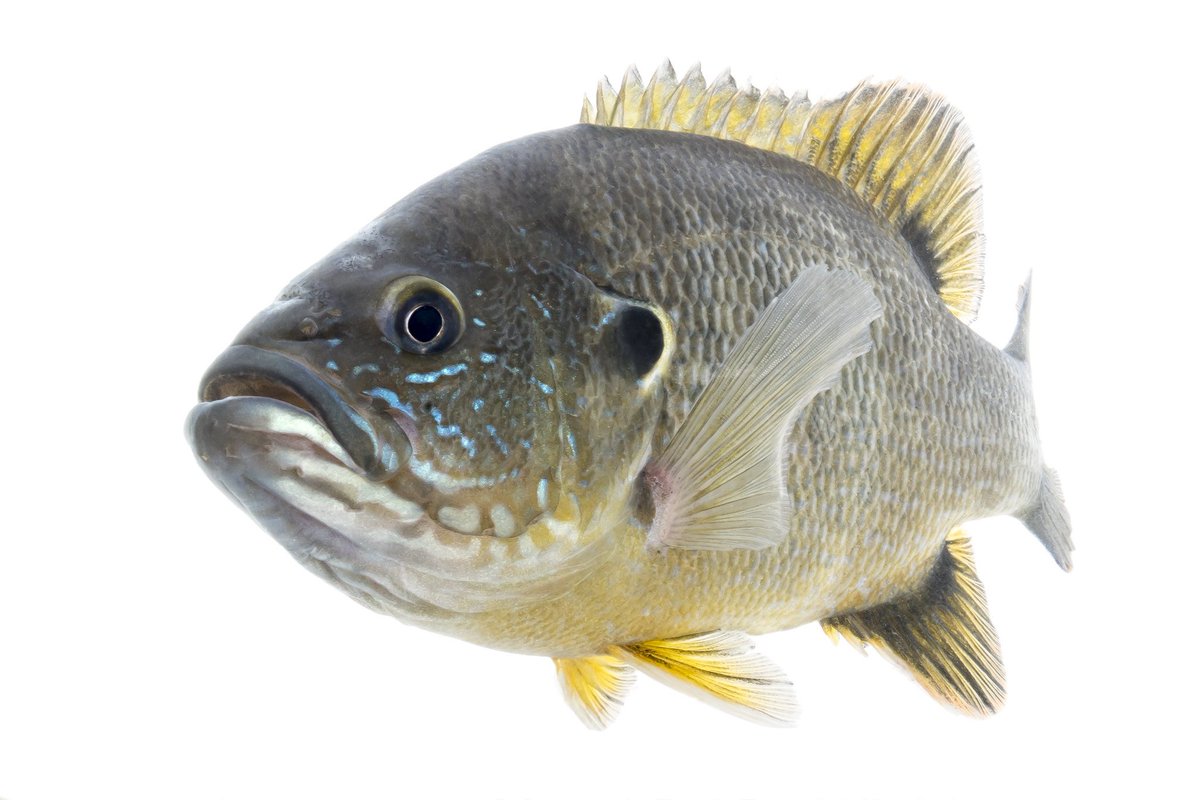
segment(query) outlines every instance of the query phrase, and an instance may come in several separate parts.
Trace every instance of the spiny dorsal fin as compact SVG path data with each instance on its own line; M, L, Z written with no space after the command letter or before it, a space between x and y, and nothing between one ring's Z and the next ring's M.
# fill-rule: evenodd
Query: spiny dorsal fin
M712 703L723 710L759 723L776 726L785 726L794 723L798 708L790 682L779 668L755 650L749 636L741 632L720 630L702 634L624 645L620 647L640 669L665 684Z
M553 659L564 696L568 704L584 724L595 730L602 730L613 721L623 704L624 698L635 681L636 675L633 669L617 655L603 654L583 658Z
M836 100L811 102L803 93L788 97L774 87L763 93L752 86L739 90L727 71L707 85L697 64L678 80L669 61L644 85L636 69L628 70L618 91L604 79L597 88L595 108L586 98L579 121L598 125L680 131L736 141L798 159L841 181L893 223L911 244L943 301L955 315L969 322L977 313L982 287L983 236L977 170L970 138L959 112L926 88L899 83L863 84Z
M822 627L836 642L837 634L860 646L869 643L906 668L931 695L965 713L980 717L995 712L1003 705L1005 694L1004 672L996 636L988 616L984 590L975 573L968 538L958 530L948 537L942 554L923 590L891 603L823 620Z

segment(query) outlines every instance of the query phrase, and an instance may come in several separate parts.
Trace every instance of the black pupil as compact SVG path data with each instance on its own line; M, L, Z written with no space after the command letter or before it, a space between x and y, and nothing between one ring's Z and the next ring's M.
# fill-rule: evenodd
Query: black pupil
M441 333L444 323L441 312L432 305L426 304L419 306L410 313L406 322L406 329L409 336L416 341L423 344L431 342Z

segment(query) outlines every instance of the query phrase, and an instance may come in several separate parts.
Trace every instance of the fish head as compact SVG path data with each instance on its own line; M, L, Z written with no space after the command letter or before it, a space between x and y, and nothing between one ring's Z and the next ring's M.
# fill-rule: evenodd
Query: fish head
M567 591L612 550L612 529L630 514L637 478L648 459L663 400L661 375L673 347L670 320L661 310L596 286L576 267L553 258L467 259L432 248L407 246L376 224L303 274L249 324L206 373L186 428L195 454L208 475L306 566L370 608L433 627L452 617L553 597Z

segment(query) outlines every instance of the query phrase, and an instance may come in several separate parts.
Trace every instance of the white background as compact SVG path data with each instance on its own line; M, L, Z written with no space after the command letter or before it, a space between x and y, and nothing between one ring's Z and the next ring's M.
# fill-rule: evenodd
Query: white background
M681 3L660 12L652 3L466 7L456 3L307 5L70 3L0 13L0 255L3 272L3 513L0 526L0 796L9 800L86 797L337 797L646 798L1179 796L1195 792L1195 598L1198 581L1193 323L1197 284L1193 25L1148 1L1109 11L1103 5L886 3ZM997 344L1008 340L1019 280L1037 272L1032 358L1046 453L1062 475L1075 524L1076 571L1063 575L1033 537L1009 519L970 526L1009 674L1009 705L982 723L953 715L882 658L831 645L815 625L762 638L759 645L792 675L804 710L794 730L759 729L642 679L617 723L602 735L583 730L560 700L550 661L483 650L374 616L308 574L204 479L181 431L200 374L243 324L293 276L413 188L492 144L572 122L597 77L637 64L647 76L665 56L681 70L699 59L710 78L729 65L738 79L833 97L867 76L924 81L960 106L974 132L984 176L989 284L979 330Z

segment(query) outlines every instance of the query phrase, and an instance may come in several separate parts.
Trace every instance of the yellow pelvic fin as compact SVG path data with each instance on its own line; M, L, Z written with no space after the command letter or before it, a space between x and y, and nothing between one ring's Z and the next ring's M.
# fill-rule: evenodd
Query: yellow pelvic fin
M623 704L624 698L634 683L636 676L635 671L616 654L603 654L584 658L554 659L560 685L567 703L585 725L595 730L602 730L615 719Z
M788 97L778 90L739 89L726 71L709 85L696 65L678 80L669 61L644 85L636 69L627 72L618 91L603 79L597 90L595 107L585 98L580 121L598 125L678 131L728 139L795 158L842 182L891 222L909 242L942 300L957 317L969 322L977 312L982 290L983 235L977 169L970 138L959 112L927 88L899 83L862 84L838 99L812 102L802 93Z
M635 665L651 676L670 686L707 701L726 711L758 723L776 726L793 725L798 709L791 684L777 666L755 651L749 636L738 631L714 631L708 633L625 645L621 647Z
M859 647L869 643L905 667L934 698L972 716L984 716L999 710L1005 700L1005 679L997 638L988 616L984 590L975 573L969 540L957 530L948 537L944 549L923 590L887 604L822 620L823 629L836 641L838 633Z

